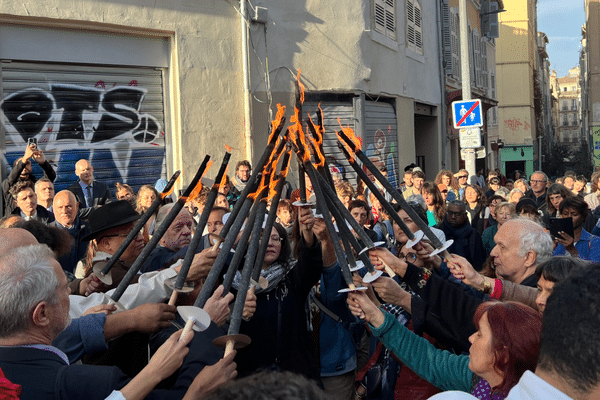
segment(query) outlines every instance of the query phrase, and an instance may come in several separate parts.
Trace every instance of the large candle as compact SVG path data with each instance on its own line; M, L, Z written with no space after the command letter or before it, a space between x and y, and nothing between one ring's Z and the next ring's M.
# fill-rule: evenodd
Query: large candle
M118 302L133 278L139 271L144 263L168 229L171 223L177 216L185 204L189 195L199 182L211 156L207 155L190 184L181 197L174 204L164 221L157 228L149 242L144 248L127 272L115 290L111 298L113 301Z

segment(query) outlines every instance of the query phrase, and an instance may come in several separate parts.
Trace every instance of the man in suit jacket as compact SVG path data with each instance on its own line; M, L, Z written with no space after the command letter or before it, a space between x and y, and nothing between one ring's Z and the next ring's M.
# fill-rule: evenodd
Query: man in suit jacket
M79 204L79 216L83 219L87 219L90 213L94 210L105 204L113 201L109 188L106 184L100 182L93 179L93 174L94 170L91 164L88 160L82 159L75 164L75 173L80 179L67 189L74 193Z
M11 188L11 192L16 207L11 214L20 216L25 220L35 220L47 225L54 221L54 215L42 206L37 204L37 197L34 191L34 184L30 181L19 181Z
M171 340L168 357L175 357L173 361L162 357L154 361L162 365L148 371L147 379L138 380L132 388L123 388L129 381L128 377L115 367L84 365L70 365L66 354L52 345L53 340L70 324L69 309L70 305L68 281L52 252L46 245L33 245L13 248L0 255L0 367L9 381L22 387L21 399L63 399L82 398L103 400L115 390L133 389L141 384L148 388L149 398L182 399L188 388L196 398L202 397L205 388L211 390L219 380L223 382L236 375L231 369L232 357L219 361L217 367L211 367L197 376L206 364L198 361L202 358L192 351L186 359L174 385L168 390L150 391L155 384L169 376L179 364L186 351L181 352L180 347L189 345L191 337L187 336L179 342ZM210 342L204 336L193 350L199 351L208 347ZM21 276L28 276L26 281ZM20 300L15 304L15 297Z

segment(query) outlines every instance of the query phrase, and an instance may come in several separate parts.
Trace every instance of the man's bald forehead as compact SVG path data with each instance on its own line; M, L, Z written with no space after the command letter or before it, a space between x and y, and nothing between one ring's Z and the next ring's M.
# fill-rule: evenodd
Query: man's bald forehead
M55 201L58 199L63 199L68 198L70 202L76 203L75 202L77 201L75 196L72 191L66 190L61 191L55 195L54 200Z
M0 254L1 254L15 248L31 245L39 244L36 238L28 231L24 229L20 228L8 228L0 230Z

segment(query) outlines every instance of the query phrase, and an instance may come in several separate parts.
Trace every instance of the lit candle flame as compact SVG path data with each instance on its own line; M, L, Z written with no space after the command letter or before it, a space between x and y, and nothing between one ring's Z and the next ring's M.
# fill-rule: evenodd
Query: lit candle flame
M338 122L342 130L342 131L347 137L350 141L350 143L347 143L348 145L352 150L354 152L361 149L361 143L359 139L355 136L353 129L349 127L350 126L344 127L341 123L340 117L339 119L338 117ZM344 142L346 141L338 135Z
M301 103L304 103L304 99L305 87L301 82L300 79L301 71L302 70L298 69L298 73L296 77L297 82L299 87L300 93L300 99Z
M275 120L272 121L271 126L272 128L271 133L268 140L268 143L272 143L273 135L275 135L277 128L280 124L285 114L285 106L282 106L279 102L277 105L277 111L276 115Z

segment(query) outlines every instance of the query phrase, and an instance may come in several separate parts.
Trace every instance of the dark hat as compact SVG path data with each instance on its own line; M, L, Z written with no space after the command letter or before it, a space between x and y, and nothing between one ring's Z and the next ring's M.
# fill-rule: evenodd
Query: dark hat
M93 211L89 215L88 221L92 232L81 240L86 241L94 239L101 235L104 231L130 223L131 222L139 219L142 216L136 212L127 200L123 200L119 201L113 202L104 205Z
M536 209L537 209L537 205L536 205L535 201L529 198L522 197L518 202L516 206L516 210L517 214L520 214L521 210L526 206L528 205L532 206Z

